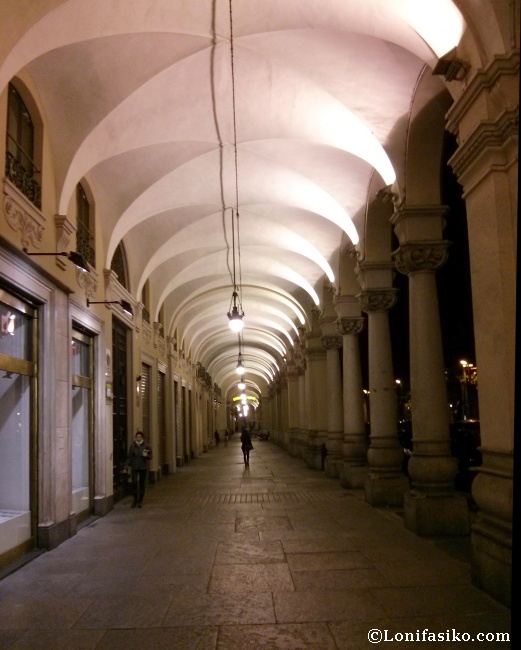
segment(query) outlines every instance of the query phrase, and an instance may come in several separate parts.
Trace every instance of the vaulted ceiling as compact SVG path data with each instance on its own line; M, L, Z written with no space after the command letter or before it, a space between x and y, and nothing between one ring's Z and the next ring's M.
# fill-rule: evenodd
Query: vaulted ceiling
M149 280L154 321L164 304L168 336L176 334L181 348L208 371L225 392L236 382L238 337L229 330L227 315L233 288L233 246L237 253L235 268L245 314L242 347L249 386L263 391L314 305L322 306L324 283L338 284L341 253L353 244L364 253L368 197L403 178L410 112L421 77L428 73L432 96L444 88L432 74L432 66L460 40L464 22L451 0L152 0L46 0L7 0L0 9L0 19L11 26L12 41L1 45L0 88L23 69L37 90L52 151L59 214L67 214L77 183L83 179L93 196L103 249L103 266L109 268L115 249L122 240L129 261L131 294L139 301L143 284Z

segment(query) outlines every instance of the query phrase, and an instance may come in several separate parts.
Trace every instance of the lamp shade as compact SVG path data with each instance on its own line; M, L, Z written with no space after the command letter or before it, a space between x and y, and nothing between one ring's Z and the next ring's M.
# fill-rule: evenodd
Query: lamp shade
M234 306L231 312L227 313L229 320L229 325L232 331L236 332L240 332L243 327L243 315L245 314L240 314L236 306Z

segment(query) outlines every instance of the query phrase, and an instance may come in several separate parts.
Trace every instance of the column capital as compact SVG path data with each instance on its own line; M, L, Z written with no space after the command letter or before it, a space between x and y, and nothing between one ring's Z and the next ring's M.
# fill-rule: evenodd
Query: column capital
M359 294L359 297L361 308L364 312L385 311L389 310L395 305L397 297L397 289L391 288L382 288L380 289L371 289L363 291Z
M342 340L341 336L334 336L328 335L330 336L323 336L321 339L323 345L326 350L331 349L338 349L342 347Z
M300 369L296 365L289 368L288 367L287 374L287 380L289 381L293 381L297 379L301 373L300 374Z
M340 335L352 335L356 336L360 334L363 330L365 323L364 318L339 318L337 321L337 329Z
M355 269L355 273L358 279L362 292L375 290L379 291L383 290L392 285L394 270L394 266L393 262L390 258L389 261L375 262L359 261ZM355 296L359 299L359 295Z
M349 295L338 295L334 302L334 306L338 319L347 319L360 318L361 314L359 301L356 295L353 294Z
M428 242L442 240L443 231L446 224L445 216L448 210L448 206L439 204L433 205L411 205L403 204L396 208L390 220L393 226L400 245L408 243Z
M401 273L407 275L417 272L434 272L440 269L446 262L448 258L448 248L451 242L445 241L423 241L421 242L412 242L401 245L393 254L397 270Z
M470 81L464 92L453 104L447 114L447 131L457 134L459 147L448 163L453 169L467 195L475 185L479 185L490 170L509 169L512 164L517 164L519 150L518 139L519 107L519 69L520 57L519 50L515 49L508 53L496 55L484 69L480 69Z
M459 133L460 140L463 144L479 124L479 120L495 120L506 110L519 106L519 71L520 57L519 48L505 54L497 54L485 68L479 70L470 81L462 94L453 104L447 114L447 130L452 133Z
M448 162L468 194L469 179L475 175L479 179L490 167L494 166L498 169L508 169L518 156L518 147L519 111L518 107L507 109L495 120L483 120L460 146Z

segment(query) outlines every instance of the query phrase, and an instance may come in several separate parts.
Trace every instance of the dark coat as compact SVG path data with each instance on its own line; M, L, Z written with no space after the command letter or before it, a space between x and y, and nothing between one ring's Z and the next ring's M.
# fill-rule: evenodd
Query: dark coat
M147 469L147 461L151 460L152 456L152 451L150 446L143 443L142 445L138 445L134 441L129 449L126 465L132 470Z
M250 436L246 431L243 431L241 435L241 444L242 442L241 449L244 451L251 450L254 448L253 447Z

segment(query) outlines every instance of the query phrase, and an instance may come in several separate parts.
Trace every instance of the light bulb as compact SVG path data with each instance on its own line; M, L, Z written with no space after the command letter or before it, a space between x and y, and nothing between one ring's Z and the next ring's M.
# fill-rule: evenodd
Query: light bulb
M238 315L231 318L230 317L229 323L230 329L235 332L240 332L243 328L243 324L242 317Z

